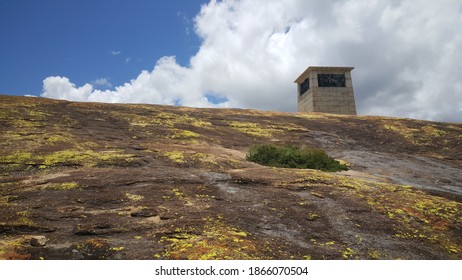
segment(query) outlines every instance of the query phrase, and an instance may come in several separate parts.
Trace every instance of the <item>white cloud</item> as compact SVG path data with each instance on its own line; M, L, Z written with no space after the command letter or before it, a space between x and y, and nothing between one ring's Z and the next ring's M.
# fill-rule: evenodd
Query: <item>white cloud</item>
M185 28L185 33L186 35L190 35L191 31L190 28L191 24L191 20L190 19L185 12L183 12L179 11L178 13L177 11L177 17L181 19Z
M68 78L65 77L55 76L44 79L43 84L43 91L42 96L76 101L88 101L89 97L93 94L93 89L92 85L88 84L77 88L75 84L71 83Z
M111 53L109 54L112 54L114 56L120 55L121 53L122 52L117 50L113 50L109 52Z
M109 87L108 88L112 87L112 85L108 80L107 78L100 78L95 80L91 83L94 87L95 86Z
M125 63L129 63L132 59L132 57L128 57L125 59Z
M355 66L353 77L358 110L362 114L386 115L462 122L462 81L460 77L462 70L462 35L459 30L462 25L461 3L456 0L409 1L361 0L340 1L304 0L244 0L238 1L226 0L205 4L195 19L195 33L203 39L200 49L192 58L188 67L179 66L174 57L164 57L158 60L152 71L142 71L138 77L112 91L95 90L88 84L78 88L65 77L49 77L44 80L44 90L41 96L86 101L123 102L137 102L196 106L237 107L289 111L296 111L296 98L294 80L308 65L326 65ZM217 105L211 99L225 101ZM218 98L208 98L211 92Z

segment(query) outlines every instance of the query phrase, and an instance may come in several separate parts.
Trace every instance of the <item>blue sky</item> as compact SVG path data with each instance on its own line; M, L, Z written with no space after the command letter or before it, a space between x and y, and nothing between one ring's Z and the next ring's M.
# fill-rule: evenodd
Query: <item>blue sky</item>
M30 94L44 97L80 101L123 103L143 103L207 107L232 107L279 111L297 111L297 101L295 79L309 66L355 66L352 74L357 110L360 115L376 115L462 122L462 32L462 2L458 0L428 0L424 1L384 0L184 0L155 1L151 0L0 0L0 93L21 95Z
M176 0L162 1L140 0L39 0L0 0L0 89L0 93L19 95L29 94L38 95L42 92L42 80L49 76L59 75L70 77L75 84L98 81L95 86L100 88L120 85L136 77L144 69L151 69L157 60L164 56L175 55L179 64L187 65L191 56L197 52L200 42L194 31L193 17L200 11L202 0Z

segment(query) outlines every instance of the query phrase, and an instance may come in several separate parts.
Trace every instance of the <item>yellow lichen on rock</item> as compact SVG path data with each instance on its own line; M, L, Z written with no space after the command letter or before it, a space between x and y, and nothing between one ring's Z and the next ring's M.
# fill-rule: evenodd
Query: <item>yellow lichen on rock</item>
M451 252L459 252L462 248L451 234L446 233L451 225L461 224L462 220L462 203L446 199L442 197L430 195L422 191L411 188L408 186L403 186L373 182L357 179L345 178L340 181L339 187L346 187L349 191L353 191L358 197L365 200L370 207L377 211L384 213L392 220L397 222L399 227L395 228L395 237L407 239L423 239L435 243Z
M0 156L0 163L6 163L15 166L26 165L37 166L43 169L51 166L64 165L78 165L92 167L104 163L130 162L133 155L124 153L120 150L108 151L100 151L77 149L70 149L68 150L63 150L54 152L47 154L34 154L27 152L14 152L10 155Z
M67 190L74 189L79 187L78 183L74 182L66 182L62 183L51 183L44 186L43 189L52 190Z
M259 124L250 122L241 122L233 121L229 123L231 127L232 128L240 132L247 134L251 136L262 137L272 137L274 133L279 131L279 130L272 128L265 128L260 126Z
M184 157L184 155L182 151L168 151L170 152L165 152L164 155L172 161L177 163L181 163L185 162Z
M139 201L145 198L143 197L145 196L133 194L127 193L124 195L131 201Z
M160 243L167 243L166 249L162 258L169 259L211 260L236 259L244 260L247 259L259 259L258 248L253 241L248 238L248 233L239 230L226 224L219 218L204 218L205 225L201 233L193 228L178 228L172 236L162 238Z

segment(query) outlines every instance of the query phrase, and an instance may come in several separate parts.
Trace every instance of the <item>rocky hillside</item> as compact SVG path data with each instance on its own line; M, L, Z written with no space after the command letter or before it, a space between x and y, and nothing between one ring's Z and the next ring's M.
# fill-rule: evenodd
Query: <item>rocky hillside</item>
M234 109L199 109L150 105L79 103L38 98L0 96L0 258L5 259L398 259L462 259L462 124L379 117L266 112ZM283 143L322 148L335 158L351 164L350 170L334 173L311 170L274 168L247 162L245 156L251 146L264 143Z

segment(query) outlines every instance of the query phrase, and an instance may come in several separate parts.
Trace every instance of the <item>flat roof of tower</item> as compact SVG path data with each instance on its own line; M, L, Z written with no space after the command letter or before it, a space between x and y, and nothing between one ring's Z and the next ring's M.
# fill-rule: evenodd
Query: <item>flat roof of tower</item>
M346 67L326 66L309 66L294 82L295 83L297 83L301 84L308 76L310 72L315 71L324 71L343 72L348 72L353 70L355 68L353 67Z

